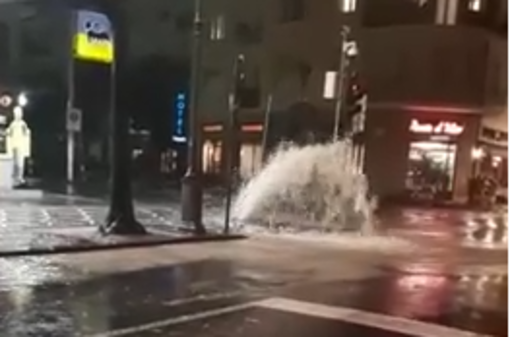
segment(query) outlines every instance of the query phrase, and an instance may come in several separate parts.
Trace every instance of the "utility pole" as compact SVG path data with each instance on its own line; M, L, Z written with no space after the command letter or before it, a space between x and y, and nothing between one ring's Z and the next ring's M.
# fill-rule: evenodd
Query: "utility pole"
M199 99L200 77L200 71L202 55L202 37L203 33L202 0L195 0L194 26L193 33L192 49L191 72L190 95L189 126L188 139L187 166L187 171L182 181L181 204L182 204L181 215L184 222L192 224L196 234L205 234L206 230L202 222L202 206L203 200L201 155L202 151L201 130L198 112Z

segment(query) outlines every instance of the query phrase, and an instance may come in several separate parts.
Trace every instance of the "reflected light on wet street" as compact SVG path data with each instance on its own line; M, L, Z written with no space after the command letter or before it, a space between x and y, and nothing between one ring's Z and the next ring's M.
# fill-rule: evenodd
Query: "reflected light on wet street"
M10 258L0 259L0 290L10 289L20 287L33 286L42 284L59 279L64 275L62 268L55 264L55 258L47 257L25 257L21 258Z
M444 302L452 288L450 283L447 277L438 275L408 275L404 274L396 279L388 294L389 309L388 312L392 314L408 318L421 317L434 317L443 311L441 307L445 304Z

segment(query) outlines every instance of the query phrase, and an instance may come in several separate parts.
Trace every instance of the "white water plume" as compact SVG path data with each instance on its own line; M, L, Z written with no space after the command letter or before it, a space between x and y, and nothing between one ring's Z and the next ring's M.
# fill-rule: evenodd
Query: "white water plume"
M296 230L313 230L338 232L347 231L356 231L362 233L370 233L373 228L372 216L375 204L374 200L368 196L368 185L366 177L359 170L353 155L353 145L349 139L325 144L318 144L301 146L284 144L271 156L264 168L241 188L233 209L233 219L240 224L260 222L272 227L281 226Z

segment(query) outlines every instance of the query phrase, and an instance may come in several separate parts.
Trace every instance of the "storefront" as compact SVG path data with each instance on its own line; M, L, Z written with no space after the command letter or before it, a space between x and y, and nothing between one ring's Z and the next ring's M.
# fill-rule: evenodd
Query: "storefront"
M240 130L236 134L237 144L226 144L227 132L222 124L211 124L203 126L203 131L204 139L202 149L202 162L204 174L212 178L219 176L223 173L226 166L226 151L233 149L234 153L233 158L233 166L237 168L242 179L247 179L259 171L262 165L263 157L262 141L263 131L263 126L258 123L248 123L240 126Z
M507 126L508 121L506 112L499 114L485 116L482 120L479 132L477 146L472 150L473 166L473 175L490 177L496 181L500 189L507 190L508 182L508 133Z
M464 130L465 126L461 123L450 121L445 121L431 118L427 119L421 118L412 118L409 127L411 139L409 144L408 159L408 167L406 177L406 188L412 197L440 197L448 199L452 198L454 187L456 162L458 143L458 138Z
M439 199L464 199L467 195L468 182L471 175L471 151L476 142L479 119L479 115L466 113L437 112L437 108L432 112L422 110L402 109L386 110L369 111L367 123L366 144L366 169L372 192L382 198L395 197Z

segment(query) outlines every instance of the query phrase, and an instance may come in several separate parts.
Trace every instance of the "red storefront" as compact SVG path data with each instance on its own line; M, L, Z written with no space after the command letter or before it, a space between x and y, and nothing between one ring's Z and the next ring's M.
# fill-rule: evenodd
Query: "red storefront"
M368 115L367 130L366 170L374 193L382 197L404 196L421 198L464 199L467 195L467 188L472 169L471 151L476 144L477 133L480 117L476 114L434 111L434 112L397 109L389 110L374 110Z

